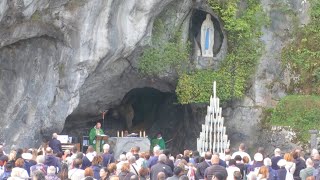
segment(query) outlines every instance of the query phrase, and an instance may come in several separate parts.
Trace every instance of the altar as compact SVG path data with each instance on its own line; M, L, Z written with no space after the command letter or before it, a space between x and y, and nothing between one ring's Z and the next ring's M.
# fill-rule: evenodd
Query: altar
M121 154L124 152L129 152L131 148L135 146L139 146L140 148L140 152L148 152L150 149L150 140L146 137L109 137L107 141L107 142L110 146L110 148L113 152L115 159L119 159L120 154Z

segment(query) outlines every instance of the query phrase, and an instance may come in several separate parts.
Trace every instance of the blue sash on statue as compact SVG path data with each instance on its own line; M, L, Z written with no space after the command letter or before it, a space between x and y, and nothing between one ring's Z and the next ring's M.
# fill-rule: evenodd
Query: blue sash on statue
M209 28L207 28L205 38L205 50L208 50L209 48L209 35L210 37L209 32Z

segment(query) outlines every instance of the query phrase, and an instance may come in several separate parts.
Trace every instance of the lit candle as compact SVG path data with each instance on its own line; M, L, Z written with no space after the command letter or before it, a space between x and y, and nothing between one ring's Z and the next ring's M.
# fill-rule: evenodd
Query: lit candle
M143 137L146 137L146 134L144 130L143 133Z
M121 131L121 137L123 137L123 131Z
M142 137L142 133L143 132L139 131L139 137Z
M121 136L120 135L119 131L117 131L117 137Z

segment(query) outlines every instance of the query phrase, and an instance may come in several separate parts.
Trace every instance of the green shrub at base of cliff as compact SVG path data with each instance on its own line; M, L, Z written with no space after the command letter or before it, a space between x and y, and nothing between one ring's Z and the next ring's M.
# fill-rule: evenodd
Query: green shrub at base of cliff
M256 65L258 60L261 56L263 44L260 40L261 32L261 28L269 23L267 17L264 13L259 0L247 0L247 8L239 10L238 7L239 0L220 1L214 0L208 0L209 3L213 9L222 19L228 38L228 56L220 63L218 71L208 70L200 70L193 72L186 73L180 76L176 90L179 102L182 104L208 102L209 98L212 93L212 81L217 81L218 96L223 101L229 100L233 98L241 98L245 93L247 86L247 82L251 79L251 75L255 72Z
M316 129L320 129L320 96L289 95L283 98L278 104L271 114L270 121L272 125L281 126L289 126L297 133L297 137L299 141L306 143L310 140L310 136L308 130Z
M295 38L291 43L282 50L282 62L284 66L289 66L294 73L300 76L291 82L291 86L289 91L293 92L298 91L303 94L311 94L320 95L320 37L320 1L316 0L310 0L311 6L310 5L311 11L311 20L309 24L303 27L294 27L297 29L293 34Z

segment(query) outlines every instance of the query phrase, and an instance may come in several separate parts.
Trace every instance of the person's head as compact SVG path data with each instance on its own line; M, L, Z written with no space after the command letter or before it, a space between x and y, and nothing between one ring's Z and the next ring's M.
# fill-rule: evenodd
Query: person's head
M53 154L53 150L49 147L47 147L46 150L46 154L48 155L52 155Z
M177 166L173 168L175 169L173 171L174 175L178 176L182 175L184 171L183 170L181 167Z
M18 167L23 168L24 166L24 160L22 158L18 158L15 162L15 167Z
M234 158L234 160L238 161L242 161L242 159L240 155L236 155Z
M16 154L18 153L14 150L13 149L10 153L8 159L9 157L9 161L12 161L16 159Z
M247 156L243 156L242 161L244 164L248 164L249 162L249 157Z
M160 132L157 133L157 138L161 138L162 137L162 133Z
M104 153L108 153L110 148L110 145L109 144L105 144L104 143L103 148Z
M132 148L133 154L139 154L140 150L140 147L139 146L135 146Z
M315 176L309 176L305 179L308 180L316 180Z
M13 164L11 163L6 163L5 166L5 171L11 171L13 167Z
M100 165L102 163L103 159L101 155L98 155L94 157L92 161L92 165Z
M160 152L161 154L160 146L155 146L153 149L154 156L159 156Z
M239 146L239 151L245 151L246 148L244 143L241 143Z
M164 172L159 172L157 175L157 180L165 180L166 178L166 176Z
M119 180L119 177L117 176L112 176L111 175L110 180Z
M129 172L130 170L130 164L128 163L123 163L121 170L121 172Z
M56 172L56 168L53 166L49 166L47 169L47 174L50 175L54 175Z
M160 154L158 158L158 162L165 163L167 159L166 155L162 154Z
M94 151L94 149L92 145L89 145L87 151L89 153L95 152Z
M73 163L74 167L76 168L80 168L82 164L82 159L76 158Z
M57 133L53 133L52 136L53 139L57 139L58 135Z
M293 160L293 157L291 153L285 153L284 156L284 160L288 161L289 162L293 162L294 158Z
M264 166L270 167L272 164L272 162L270 158L265 158L264 161Z
M208 151L206 152L205 153L204 158L207 160L211 160L212 156L212 153Z
M232 159L230 159L229 162L229 166L235 166L236 164L236 160Z
M45 156L41 155L39 155L38 157L37 155L36 162L39 164L43 164L45 161Z
M117 169L116 163L110 163L107 168L108 172L111 173L115 173Z
M95 129L100 129L101 127L101 123L99 122L97 122L95 127L97 128Z
M274 155L277 156L281 156L281 150L278 148L277 147L274 151Z
M231 151L228 147L226 150L225 148L224 154L227 155L231 155Z
M211 162L213 164L219 164L220 159L218 155L217 154L213 154L215 155L212 155Z
M254 161L258 162L262 162L263 160L263 155L260 153L256 153L254 156Z
M240 171L234 171L233 176L234 176L234 180L241 180L242 179L242 175Z
M69 156L71 154L70 149L69 151L68 149L64 151L64 155L67 156Z
M84 155L82 152L78 152L76 155L76 158L81 159L83 159Z
M126 155L122 154L119 156L119 161L126 161Z
M91 176L91 178L94 174L93 169L91 167L87 167L84 172L84 175L87 176Z
M188 157L190 157L190 150L184 150L183 156Z
M269 174L269 168L265 166L262 166L261 168L260 166L259 173L262 177L263 178L268 178Z
M134 164L136 161L136 160L135 156L130 156L132 157L129 157L128 161L130 164Z
M168 158L171 154L170 151L167 149L163 150L162 153L166 155Z
M73 154L75 154L79 151L78 150L77 146L73 146L72 149L71 149Z
M314 163L312 159L310 158L309 157L306 161L306 166L309 167L313 167L314 165Z
M34 172L33 170L32 176L32 180L45 180L46 178L45 179L45 174L40 170L35 170Z
M296 150L292 152L292 155L293 159L298 159L300 156L300 152L302 151L298 150Z
M314 160L320 160L320 155L318 154L314 154L313 159Z
M99 174L101 178L102 179L106 177L107 177L108 173L108 169L106 167L102 167L104 168L101 168Z

